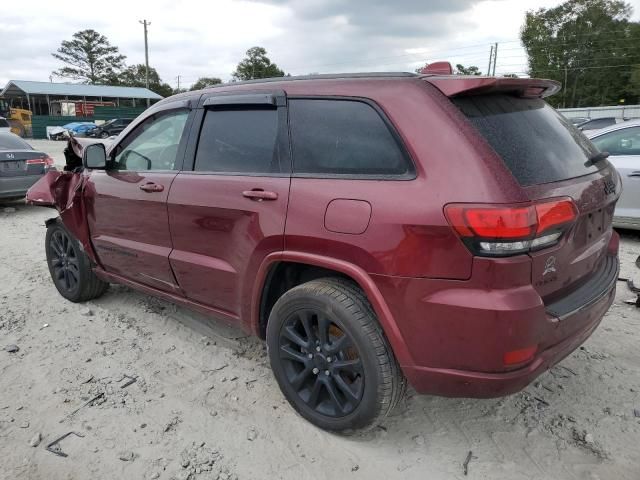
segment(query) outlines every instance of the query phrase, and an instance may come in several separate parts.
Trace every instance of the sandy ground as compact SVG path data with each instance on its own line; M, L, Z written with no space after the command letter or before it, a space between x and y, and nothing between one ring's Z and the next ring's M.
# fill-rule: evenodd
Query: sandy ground
M44 222L54 211L15 203L0 205L0 479L228 479L390 479L640 479L640 419L633 415L640 407L640 310L623 302L634 297L620 282L615 303L598 330L586 344L521 393L506 398L489 400L453 399L410 395L383 424L364 435L346 439L317 429L298 417L284 400L272 376L262 342L192 312L116 285L103 297L83 305L71 304L58 295L49 277L44 255ZM629 232L622 237L622 275L640 279L634 260L640 253L640 239ZM44 447L70 430L82 436L69 436L59 444L68 457L56 456ZM469 451L473 452L465 478L462 465ZM20 349L12 354L1 349L13 343Z

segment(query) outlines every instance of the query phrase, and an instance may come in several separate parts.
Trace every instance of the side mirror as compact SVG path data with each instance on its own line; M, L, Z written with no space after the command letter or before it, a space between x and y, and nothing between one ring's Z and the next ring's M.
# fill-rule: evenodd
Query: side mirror
M106 150L104 144L100 143L88 145L84 150L83 155L83 164L85 168L90 169L105 169L107 160L106 155Z

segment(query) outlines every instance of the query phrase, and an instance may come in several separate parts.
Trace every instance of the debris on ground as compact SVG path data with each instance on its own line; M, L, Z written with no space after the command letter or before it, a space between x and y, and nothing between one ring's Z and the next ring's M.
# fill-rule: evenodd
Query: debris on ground
M37 447L40 443L42 439L42 437L41 433L38 432L33 436L29 442L29 445L32 447Z
M66 416L70 417L74 415L80 410L85 407L90 405L97 400L98 400L104 397L104 392L101 392L85 402L73 411Z
M119 460L127 462L134 461L137 456L134 452L126 450L128 451L119 452L118 456Z
M17 345L13 344L12 344L5 346L4 350L9 353L15 353L19 351L20 349Z
M247 438L249 441L253 441L258 437L258 433L256 429L253 427L249 429L247 433Z
M466 477L468 474L468 467L470 462L473 457L474 459L472 451L469 451L465 460L463 463L463 472Z
M174 429L178 424L182 422L182 421L179 416L174 416L171 421L168 422L165 426L163 430L166 433Z
M193 442L191 446L184 449L181 453L179 458L179 462L182 472L175 478L194 479L201 474L206 478L214 478L232 480L237 478L236 474L231 473L227 467L221 463L223 456L217 449L208 447L205 442Z
M68 457L68 454L62 451L60 444L61 441L72 435L82 438L84 437L84 434L81 434L74 431L71 431L57 438L51 442L46 446L46 450L59 456L64 457Z

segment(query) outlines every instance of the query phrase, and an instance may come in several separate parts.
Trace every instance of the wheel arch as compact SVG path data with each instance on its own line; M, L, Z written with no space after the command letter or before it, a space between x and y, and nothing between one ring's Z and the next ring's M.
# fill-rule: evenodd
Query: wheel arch
M331 275L344 277L352 281L362 289L372 306L398 361L402 365L412 364L411 357L395 320L383 297L372 278L359 266L343 260L309 253L290 251L272 253L266 257L259 268L253 285L250 306L250 315L245 316L251 324L245 326L247 330L264 339L268 314L264 310L269 300L270 289L281 265L295 264L314 269L314 272L324 272L324 274L313 276L304 281Z

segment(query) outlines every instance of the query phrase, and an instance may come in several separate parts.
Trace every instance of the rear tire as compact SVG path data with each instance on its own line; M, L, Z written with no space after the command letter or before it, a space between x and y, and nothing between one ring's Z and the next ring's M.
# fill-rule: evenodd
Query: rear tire
M45 247L48 266L53 281L59 293L65 298L75 303L87 301L101 296L108 288L109 284L99 279L92 270L91 261L81 248L79 242L68 232L59 218L48 226L45 241Z
M311 281L295 287L281 296L271 311L267 326L267 343L271 367L284 395L298 413L313 424L325 430L343 434L351 434L377 425L395 406L403 396L406 383L388 342L364 293L354 283L338 278L324 278Z

